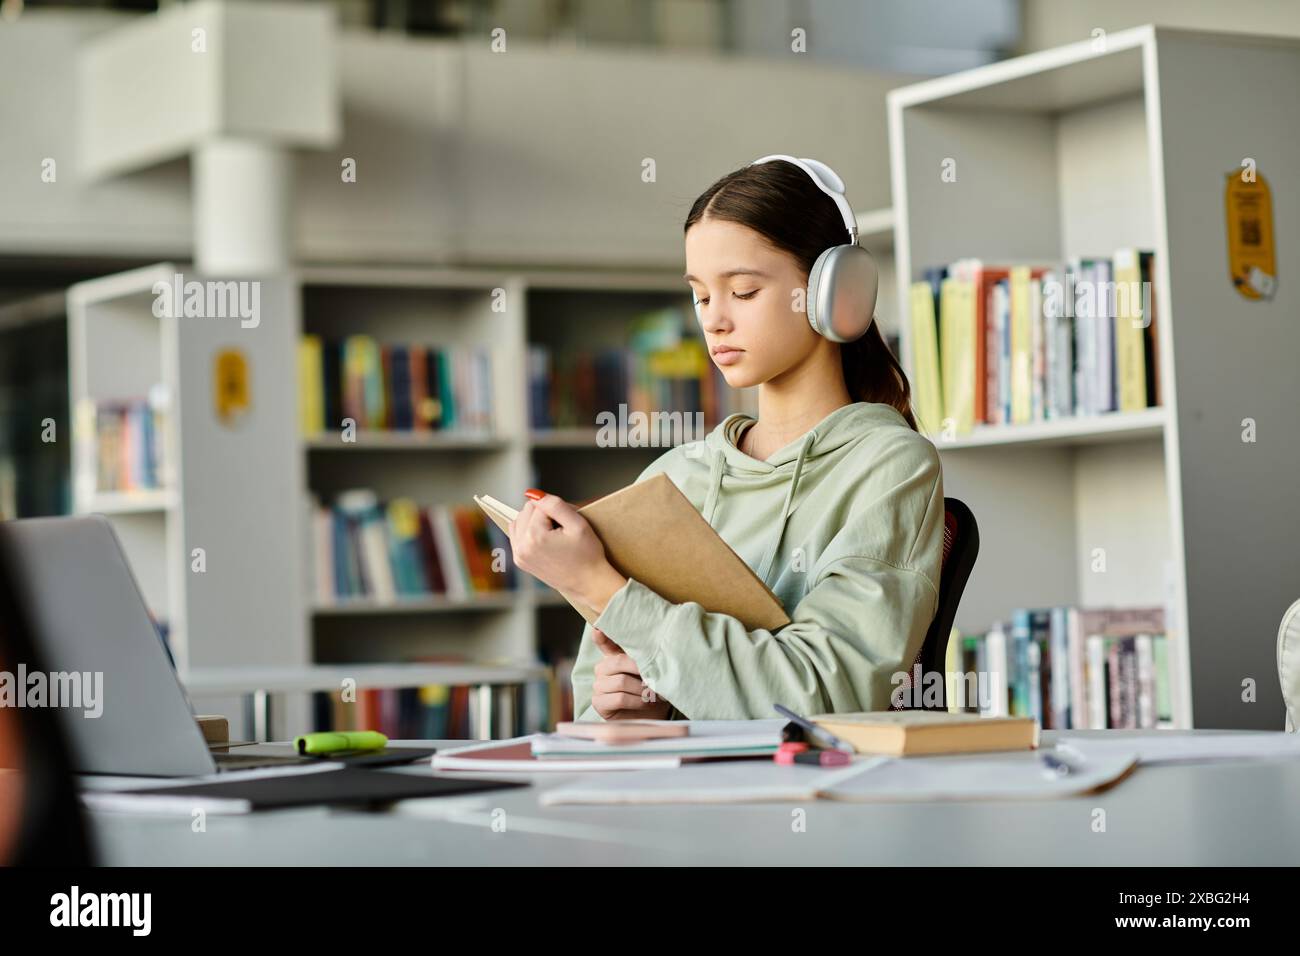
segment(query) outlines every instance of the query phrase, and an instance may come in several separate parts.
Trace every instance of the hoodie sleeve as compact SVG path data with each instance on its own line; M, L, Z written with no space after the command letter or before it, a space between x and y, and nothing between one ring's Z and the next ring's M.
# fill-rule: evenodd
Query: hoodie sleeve
M603 655L595 645L592 624L585 623L580 640L579 649L570 678L574 696L574 707L575 721L604 721L603 717L591 706L592 688L594 681L594 667ZM672 448L645 468L637 478L636 483L661 472L672 472L674 459L687 453L685 447L680 445ZM674 704L670 711L669 719L686 719Z
M635 660L646 684L672 703L681 717L703 719L750 719L770 717L776 702L803 713L887 710L895 673L907 671L922 643L937 606L943 530L943 485L937 449L924 441L922 454L902 454L875 480L864 482L844 524L812 568L813 582L791 615L792 622L778 631L748 630L736 617L707 611L696 602L674 604L633 578L613 596L595 623ZM583 720L602 720L591 706L592 669L599 656L587 625L574 670L575 713Z

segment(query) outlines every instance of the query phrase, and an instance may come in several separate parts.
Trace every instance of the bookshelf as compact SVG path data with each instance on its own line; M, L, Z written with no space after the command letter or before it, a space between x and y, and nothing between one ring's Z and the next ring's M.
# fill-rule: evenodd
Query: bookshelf
M414 431L368 429L359 421L354 441L343 441L337 430L305 435L294 418L303 479L304 510L310 497L326 507L349 489L369 489L382 501L406 497L421 507L469 503L473 493L490 488L523 488L527 457L522 447L523 391L513 371L523 369L523 342L509 309L493 302L509 304L518 293L516 279L495 272L406 268L314 267L301 269L296 276L301 306L297 335L310 334L332 343L363 333L379 344L456 350L485 349L489 358L493 403L491 421L474 430ZM432 658L466 663L438 665L449 673L483 671L499 675L536 660L530 637L535 596L530 592L400 595L388 600L374 597L320 598L315 580L314 541L309 531L303 546L304 625L312 666L357 669L401 662L418 685ZM522 715L512 715L497 735L537 726L536 690L525 695ZM300 398L304 383L294 376Z
M876 314L882 333L891 347L895 347L899 333L899 314L895 298L896 272L894 251L895 219L893 208L854 211L859 231L859 243L871 253L878 267L878 286Z
M407 497L423 505L469 501L476 491L521 500L524 487L538 486L581 502L631 482L666 445L602 447L595 427L532 428L527 393L527 346L540 343L557 350L626 346L629 325L645 313L677 308L688 333L693 327L687 286L676 272L336 266L305 267L276 281L261 337L204 321L153 316L153 283L192 272L188 265L161 264L78 284L68 291L69 393L73 408L143 395L161 385L169 397L162 438L173 453L174 479L162 487L101 491L91 462L82 457L73 465L74 512L107 515L122 539L150 608L165 625L181 672L194 675L196 696L215 692L197 677L215 669L392 665L429 668L413 659L436 657L503 669L574 656L582 624L558 593L531 583L509 592L321 600L315 591L309 497L327 502L348 489L369 488L380 498ZM350 442L334 430L302 433L298 404L297 343L306 332L334 341L362 332L381 343L488 348L492 370L492 427L474 432L358 430ZM233 341L245 346L253 363L256 416L233 434L216 423L212 410L212 351ZM892 212L862 213L865 239L886 268L892 233ZM200 540L240 559L191 574L189 556ZM204 702L205 708L238 716L243 706L235 699ZM276 720L307 720L306 700L297 709L276 707ZM755 393L726 406L756 411ZM523 727L539 726L537 713L525 710Z
M1300 115L1290 91L1300 73L1300 47L1272 39L1171 30L1145 26L898 89L888 94L899 303L925 268L975 256L990 264L1057 263L1074 256L1109 256L1122 246L1153 250L1161 407L1073 419L979 427L954 441L935 440L944 461L946 493L968 502L981 525L981 555L966 590L956 625L965 632L985 629L1017 607L1162 605L1166 610L1175 726L1279 728L1282 717L1273 647L1280 615L1295 597L1293 542L1300 530L1292 480L1300 461L1294 423L1300 385L1289 366L1300 345L1295 289L1281 290L1270 303L1241 298L1229 282L1223 199L1225 178L1252 156L1273 187L1275 222L1296 221L1293 155L1300 144ZM1268 440L1242 443L1243 419L1250 417L1273 432ZM901 355L915 385L914 343L904 314ZM1279 249L1279 274L1300 264L1295 251ZM1244 680L1257 683L1257 703L1243 702ZM955 163L955 182L940 175L946 161Z
M535 270L531 271L398 267L313 267L300 270L302 332L333 341L362 332L382 344L404 344L435 348L485 344L490 349L493 387L492 429L482 434L459 434L455 431L357 431L355 442L343 443L335 432L300 436L305 490L324 504L346 489L369 488L382 499L408 497L421 505L465 503L480 491L522 502L524 488L538 486L576 502L592 498L629 483L666 447L600 447L596 427L533 428L528 395L528 346L539 344L558 350L625 347L630 323L647 312L677 308L688 329L692 320L688 290L680 275L633 271ZM538 585L521 572L519 589L455 597L444 594L403 596L390 600L350 597L324 601L308 595L307 625L314 663L325 666L346 661L385 661L432 654L499 662L555 661L574 656L583 623L556 592Z
M73 513L107 516L122 542L148 606L165 631L179 671L201 709L248 720L240 694L208 679L218 672L240 685L267 671L296 673L322 659L362 675L365 661L390 661L384 687L405 667L413 684L436 672L481 687L515 681L534 654L513 638L535 608L556 599L541 593L405 600L386 603L359 600L313 605L307 579L305 492L310 474L326 487L374 486L392 493L436 492L449 471L428 465L431 460L451 464L451 474L472 476L472 485L506 479L516 462L509 435L365 433L352 445L325 434L305 441L298 430L296 363L302 303L322 293L333 308L316 308L311 321L325 330L356 303L356 288L337 288L325 277L304 288L297 275L261 279L262 321L254 328L243 328L237 319L157 317L154 313L154 283L195 278L189 265L161 264L72 285L66 294L70 406L73 410ZM153 389L166 396L157 439L167 451L166 479L156 487L101 489L95 406L148 395ZM214 407L215 354L238 347L248 359L250 408L235 424L220 423ZM412 645L428 653L427 629L411 625L430 616L447 621L447 632L477 636L468 664L406 664ZM399 278L373 314L356 325L381 333L407 337L424 323L420 304ZM448 335L470 334L448 309L473 310L474 287L438 276L428 282ZM280 737L310 720L310 699L278 684L275 692L292 694L275 712ZM340 633L361 635L341 650L330 639ZM195 572L192 549L204 548L205 568ZM396 618L399 623L369 642L364 638ZM243 733L275 733L255 722ZM465 464L487 459L487 472ZM317 619L326 636L315 644ZM508 364L508 347L493 353Z
M245 329L238 318L155 316L155 283L171 284L177 273L197 279L189 265L162 263L72 285L67 292L68 387L72 420L72 511L104 514L118 533L150 611L164 627L180 675L211 666L298 666L307 662L299 590L281 584L298 565L298 466L291 421L282 411L294 403L293 383L278 372L293 361L296 298L292 283L281 277L260 280L261 322ZM146 396L159 411L152 439L161 452L153 486L104 489L97 408ZM248 362L249 410L234 422L222 422L215 409L216 355L230 349L241 351ZM237 715L234 700L216 699L199 706Z

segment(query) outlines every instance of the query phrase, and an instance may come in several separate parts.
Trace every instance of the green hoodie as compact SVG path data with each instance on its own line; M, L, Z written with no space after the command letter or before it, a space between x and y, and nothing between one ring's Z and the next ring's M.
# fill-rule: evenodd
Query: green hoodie
M936 610L944 524L942 473L937 449L888 404L858 402L838 408L804 435L761 462L737 449L736 440L753 418L736 412L703 439L675 446L644 470L637 480L665 472L719 534L778 596L793 622L776 631L747 629L736 617L706 611L697 603L673 604L633 578L613 596L595 623L635 661L645 684L675 707L674 719L751 719L772 717L775 702L805 714L888 709L893 675L910 669ZM587 624L572 675L578 720L604 720L590 704L594 667L602 655Z

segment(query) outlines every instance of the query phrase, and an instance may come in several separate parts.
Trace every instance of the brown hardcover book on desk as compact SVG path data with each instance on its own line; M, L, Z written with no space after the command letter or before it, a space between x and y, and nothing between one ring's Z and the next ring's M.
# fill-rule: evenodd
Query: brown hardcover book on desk
M858 753L900 756L935 754L950 754L1033 749L1038 746L1038 724L1031 717L987 717L976 714L927 711L882 711L815 715L807 719L853 746Z
M791 622L777 597L717 533L666 475L658 474L596 500L578 509L603 543L608 560L623 575L635 579L673 603L698 602L706 611L733 615L749 629L777 630ZM488 495L475 495L476 504L504 531L519 512ZM573 596L563 595L588 622L594 623L599 615Z

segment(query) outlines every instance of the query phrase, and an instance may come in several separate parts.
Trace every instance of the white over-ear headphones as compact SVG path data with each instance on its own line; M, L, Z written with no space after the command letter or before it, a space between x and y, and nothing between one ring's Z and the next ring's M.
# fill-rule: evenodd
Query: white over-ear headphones
M833 200L840 211L850 238L849 243L828 248L819 255L810 272L806 300L808 322L815 332L834 342L847 343L858 339L869 330L873 321L878 289L878 270L869 252L857 243L858 230L855 217L845 195L845 183L829 166L811 158L799 158L782 154L773 154L753 161L750 165L776 160L784 160L804 170L819 188ZM692 293L696 316L702 321L700 304Z

